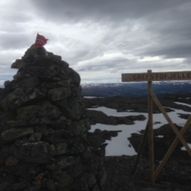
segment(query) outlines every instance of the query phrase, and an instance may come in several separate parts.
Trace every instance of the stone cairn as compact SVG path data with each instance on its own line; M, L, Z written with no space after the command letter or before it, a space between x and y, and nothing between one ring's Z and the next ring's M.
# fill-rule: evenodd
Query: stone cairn
M11 67L19 69L13 80L5 82L5 88L1 89L0 94L0 191L101 191L105 176L103 164L104 158L104 149L100 147L91 145L88 140L88 134L89 124L87 120L81 97L80 78L78 74L68 66L66 62L61 60L61 57L47 51L43 48L35 48L31 46L22 58L15 61Z

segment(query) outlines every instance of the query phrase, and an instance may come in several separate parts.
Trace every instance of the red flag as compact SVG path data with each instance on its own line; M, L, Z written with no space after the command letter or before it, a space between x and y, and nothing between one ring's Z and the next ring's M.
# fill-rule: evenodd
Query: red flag
M44 36L37 33L35 44L36 49L37 48L41 48L42 47L47 43L48 39L44 37Z

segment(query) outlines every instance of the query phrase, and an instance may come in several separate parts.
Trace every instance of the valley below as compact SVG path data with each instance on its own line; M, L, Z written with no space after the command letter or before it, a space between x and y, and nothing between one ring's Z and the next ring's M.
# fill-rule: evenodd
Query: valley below
M151 191L170 190L168 191L190 190L191 186L191 160L185 148L179 143L176 149L154 185L150 183L149 178L148 144L147 137L143 143L144 134L146 127L148 117L147 110L147 98L145 97L134 98L130 97L122 97L118 96L114 97L102 97L84 96L84 103L87 109L87 113L91 126L89 133L89 141L95 145L101 145L101 147L105 147L105 164L107 173L107 177L104 191L111 191L138 190ZM166 120L156 107L154 107L153 121L154 125L155 162L155 168L159 165L170 145L176 136ZM186 95L178 96L172 96L160 97L161 102L169 116L179 129L183 127L191 113L191 96ZM191 146L191 128L185 133L185 141ZM139 159L137 153L141 153Z

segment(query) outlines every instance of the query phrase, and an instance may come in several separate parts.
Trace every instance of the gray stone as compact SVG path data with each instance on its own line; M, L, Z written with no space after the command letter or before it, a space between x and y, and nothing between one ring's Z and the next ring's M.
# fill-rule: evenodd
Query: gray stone
M16 60L11 66L11 68L18 69L22 67L23 65L23 61L20 59L16 59Z
M64 157L57 162L57 163L59 167L64 169L68 167L72 166L76 164L80 164L80 158L78 157L70 156L66 156L68 157Z
M48 123L59 118L61 116L61 112L58 108L51 104L47 102L48 103L44 103L37 105L32 105L20 108L21 109L18 109L17 119L20 121L24 121L30 123L28 122L35 123Z
M5 164L7 166L16 166L18 162L18 161L15 157L11 156L10 156L6 159Z
M69 88L61 87L60 88L56 88L49 90L48 94L53 101L57 101L62 100L70 96L71 94L71 92Z
M57 144L51 145L50 151L52 155L62 155L67 153L67 144L65 143L61 143Z
M34 132L32 128L20 128L14 129L16 128L12 128L7 130L6 130L1 133L1 139L4 141L12 141L16 139L21 138L28 135L32 134Z
M49 144L41 141L37 142L30 143L30 142L22 144L18 150L17 152L18 152L20 159L21 160L26 161L24 162L35 163L39 164L48 163L50 161L51 157L50 157L48 152L49 150Z

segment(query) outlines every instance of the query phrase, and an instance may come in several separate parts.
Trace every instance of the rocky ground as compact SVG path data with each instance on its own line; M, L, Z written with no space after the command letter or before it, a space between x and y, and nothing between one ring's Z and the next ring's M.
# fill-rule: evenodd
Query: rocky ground
M136 158L132 157L123 156L121 157L106 157L105 162L107 174L107 180L103 191L190 191L191 187L191 171L190 166L191 168L191 162L190 158L172 158L169 162L161 176L159 180L154 184L149 183L148 176L148 163L146 159L142 158L138 168L136 174L132 174L132 169L133 169Z
M105 166L107 173L107 178L103 191L136 191L140 190L147 191L160 191L164 190L169 191L187 191L191 189L191 162L190 158L186 152L181 150L182 145L179 144L164 170L163 170L161 175L154 185L149 182L148 159L147 146L144 147L138 164L135 171L135 166L136 156L105 157ZM85 99L86 108L103 106L116 109L119 111L134 110L132 111L146 112L147 104L146 99L133 100L126 98L114 97L116 98L105 98ZM156 159L156 166L164 155L175 136L171 129L167 125L163 125L162 127L154 131L155 137L155 147L156 151L155 155ZM119 123L132 124L136 120L146 120L142 116L134 117L114 117L108 116L99 111L88 111L91 124L100 123L111 124L115 125ZM177 104L173 102L181 102L191 104L191 100L187 95L181 97L171 96L160 98L162 103L169 111L173 108L180 109L191 112L191 108L185 105ZM90 142L95 145L101 143L104 145L105 140L110 140L112 136L117 136L118 132L96 130L93 134L89 134ZM144 131L139 134L135 134L129 139L136 151L138 151L143 137ZM186 134L186 139L189 143L191 139L191 128ZM189 115L182 114L178 115L186 120ZM155 107L154 112L159 112Z

